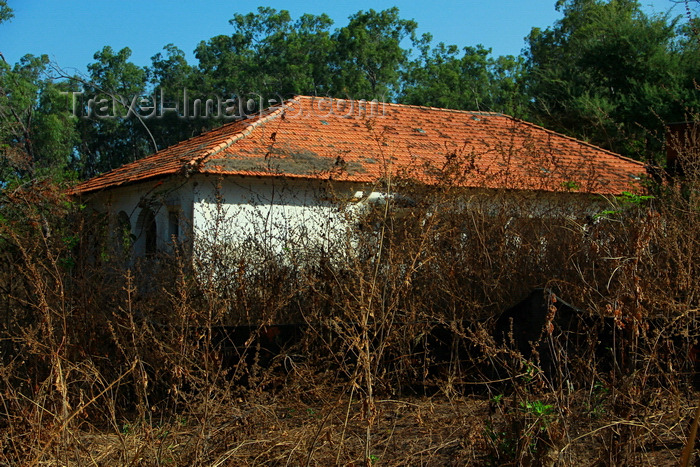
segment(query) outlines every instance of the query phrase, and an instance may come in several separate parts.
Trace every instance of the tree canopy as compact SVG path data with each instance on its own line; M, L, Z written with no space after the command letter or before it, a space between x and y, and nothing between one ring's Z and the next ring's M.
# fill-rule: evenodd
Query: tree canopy
M74 149L79 140L76 128L76 118L67 111L64 98L61 93L72 87L70 82L55 82L48 74L49 58L45 55L40 57L26 55L12 68L2 60L0 67L0 182L15 178L31 178L45 173L63 177L70 169Z
M526 110L527 97L522 85L523 61L521 57L508 56L492 57L491 51L480 44L474 47L465 47L461 50L455 45L447 45L440 43L432 48L430 44L432 39L430 35L424 35L418 46L420 54L408 63L402 77L402 89L398 99L403 103L458 109L502 112L511 115L522 117Z
M641 159L653 159L659 148L665 123L685 120L687 110L698 105L698 93L693 80L697 77L697 37L691 38L687 29L679 28L678 20L664 15L646 15L636 0L561 0L556 4L565 16L553 26L545 30L533 29L528 38L526 80L532 100L532 115L545 126L589 141L620 153Z

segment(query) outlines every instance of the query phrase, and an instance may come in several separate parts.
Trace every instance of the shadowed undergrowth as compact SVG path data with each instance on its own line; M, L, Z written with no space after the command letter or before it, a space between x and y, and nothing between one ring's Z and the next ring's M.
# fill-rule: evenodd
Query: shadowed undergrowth
M687 163L684 180L655 187L651 198L632 195L610 200L600 215L581 218L530 213L531 202L508 193L510 206L522 202L518 210L496 209L493 201L464 203L464 191L454 188L436 190L395 180L395 189L416 202L410 208L389 202L365 213L351 242L340 239L325 256L299 255L282 261L276 253L219 247L203 256L169 255L131 261L126 250L114 251L106 219L64 198L50 182L4 190L0 202L0 431L1 461L20 464L189 465L291 464L296 465L578 465L583 462L602 465L675 463L685 441L688 419L698 401L693 385L699 292L698 267L700 230L696 168ZM555 293L545 300L541 328L531 329L526 343L511 332L498 338L494 332L498 316L539 287ZM555 297L566 300L569 316Z

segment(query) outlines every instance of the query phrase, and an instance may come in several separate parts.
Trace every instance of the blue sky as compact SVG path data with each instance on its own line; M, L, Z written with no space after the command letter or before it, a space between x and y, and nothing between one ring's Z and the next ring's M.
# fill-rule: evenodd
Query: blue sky
M10 64L15 63L25 54L46 54L61 67L70 72L85 72L87 64L93 61L93 54L107 44L117 50L128 46L132 51L132 61L139 65L149 65L151 57L162 50L164 45L172 43L184 50L190 63L196 63L192 52L199 42L219 34L229 34L233 29L227 22L236 13L247 13L256 9L258 5L289 10L294 19L304 13L320 14L327 13L334 21L336 26L346 25L348 16L360 10L380 10L397 6L403 19L415 19L419 26L418 33L431 32L435 40L464 47L479 44L492 48L495 55L518 54L524 46L524 38L533 26L544 28L551 25L561 16L554 8L555 0L450 0L438 2L366 0L323 2L295 1L268 1L264 3L215 0L139 0L108 1L104 0L8 0L8 5L15 11L15 17L11 22L0 25L0 50ZM670 11L674 16L683 14L683 7L670 0L641 0L647 11L659 13Z

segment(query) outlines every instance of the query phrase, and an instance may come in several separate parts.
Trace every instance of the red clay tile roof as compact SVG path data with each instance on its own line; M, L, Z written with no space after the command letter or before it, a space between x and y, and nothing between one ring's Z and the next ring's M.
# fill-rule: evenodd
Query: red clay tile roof
M644 172L643 164L588 144L502 114L302 96L297 97L253 117L230 123L79 184L74 189L75 194L86 193L168 175L202 173L340 180L372 183L390 176L410 177L426 183L439 183L448 174L454 182L467 187L503 188L552 191L573 191L606 194L615 194L636 189L639 178Z

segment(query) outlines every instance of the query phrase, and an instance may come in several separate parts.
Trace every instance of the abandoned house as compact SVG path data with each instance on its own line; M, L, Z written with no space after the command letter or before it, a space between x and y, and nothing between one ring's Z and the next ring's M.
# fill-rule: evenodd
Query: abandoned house
M90 207L109 215L111 227L127 235L135 256L167 250L176 242L187 242L192 249L203 248L212 241L231 243L250 249L261 245L284 253L314 246L322 249L353 227L346 212L359 212L362 207L397 196L395 180L409 179L426 186L452 182L464 190L466 200L507 201L512 194L527 194L533 206L554 207L558 215L577 215L602 209L606 198L637 189L645 168L642 163L503 114L316 97L298 96L251 116L234 121L79 184L74 190Z

